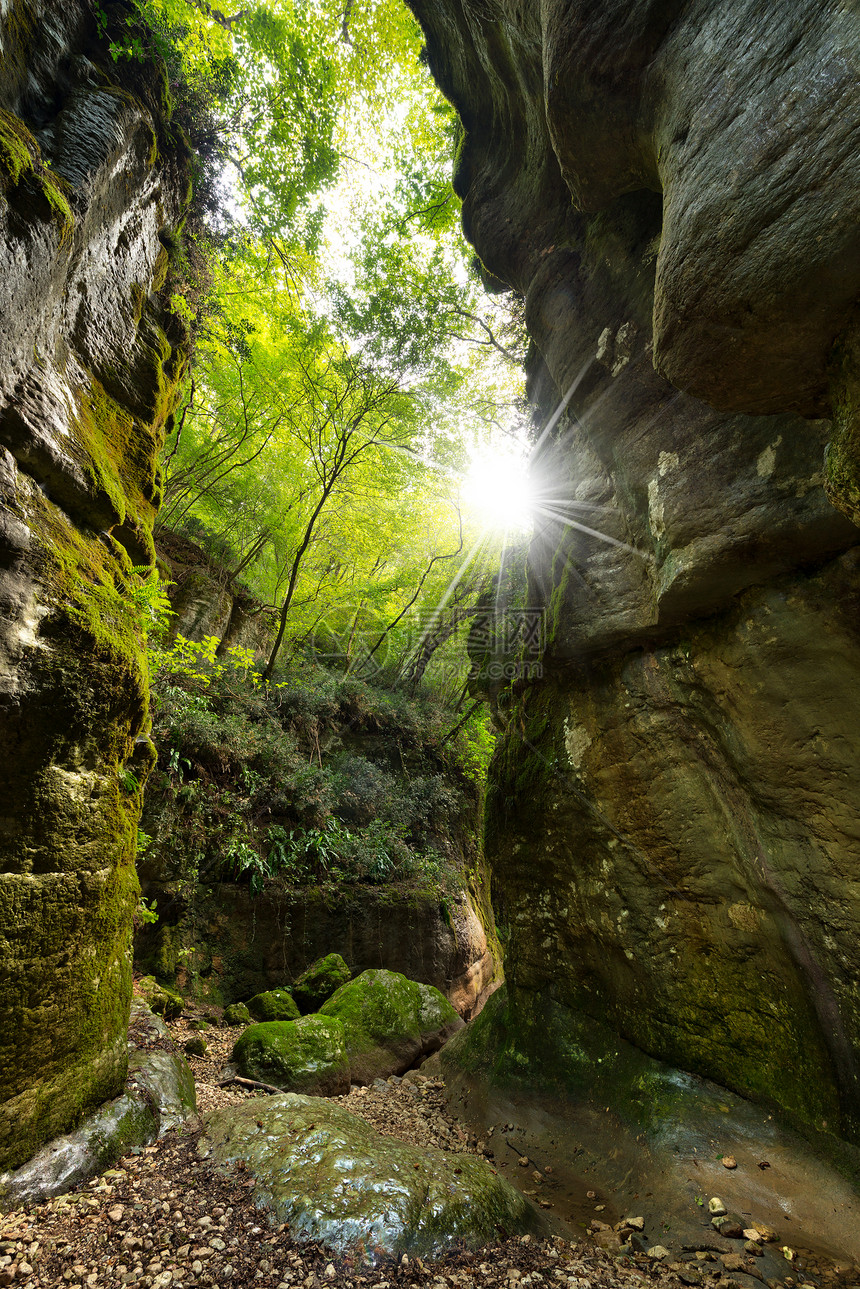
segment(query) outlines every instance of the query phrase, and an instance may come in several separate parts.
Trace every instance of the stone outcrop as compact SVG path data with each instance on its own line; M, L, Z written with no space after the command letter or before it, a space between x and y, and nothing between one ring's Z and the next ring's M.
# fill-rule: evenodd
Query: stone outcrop
M128 1067L125 1039L131 989L131 921L139 892L133 861L141 788L154 754L146 735L147 693L134 569L154 561L150 526L161 495L156 457L185 360L186 334L164 305L188 192L188 149L169 123L167 84L155 68L111 58L91 8L77 0L56 7L36 0L14 0L0 18L0 746L0 1097L0 1167L13 1167L95 1105L121 1091Z
M184 1057L176 1050L163 1023L140 1001L132 1004L128 1037L128 1076L122 1094L98 1108L70 1133L54 1139L13 1173L0 1173L0 1211L6 1211L68 1192L98 1175L134 1148L145 1146L182 1124L196 1109L196 1093L193 1075Z
M171 635L180 634L195 644L210 636L218 639L217 654L222 657L231 648L249 649L258 658L264 657L273 635L271 613L232 577L226 568L209 558L200 546L180 534L161 527L156 535L157 553L169 585L168 592L174 617L170 621Z
M441 905L437 894L358 886L341 890L334 900L330 893L310 888L275 888L254 897L247 888L225 883L206 889L195 887L189 902L180 883L147 884L147 891L157 891L160 922L140 934L137 952L140 966L214 1001L233 1002L297 979L310 963L330 950L342 955L355 973L382 966L440 989L464 1018L474 1014L501 979L499 953L490 914L467 890L447 905Z
M516 686L487 804L497 918L511 931L506 961L509 1030L547 996L585 1023L605 1024L650 1055L780 1107L806 1126L860 1141L857 789L858 550L854 391L858 362L853 318L860 285L858 154L860 15L835 0L774 8L754 1L547 3L540 10L493 0L414 1L433 71L464 123L455 176L466 228L490 281L521 293L533 342L529 383L539 425L535 472L542 501L529 566L530 600L547 615L543 678Z

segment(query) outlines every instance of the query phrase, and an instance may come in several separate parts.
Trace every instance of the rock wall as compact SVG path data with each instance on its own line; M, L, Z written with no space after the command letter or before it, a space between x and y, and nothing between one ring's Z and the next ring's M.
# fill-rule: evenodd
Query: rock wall
M806 1126L860 1141L860 960L856 678L860 659L857 510L855 302L860 294L858 153L860 13L837 0L772 7L757 0L520 4L497 0L413 0L434 74L460 114L464 130L455 175L466 230L489 276L524 295L531 339L530 386L539 428L534 469L542 502L530 559L530 598L547 613L543 678L517 685L488 800L488 842L498 919L511 931L506 963L509 1035L549 998L582 1024L605 1025L648 1054L775 1105Z
M179 634L196 643L207 637L218 637L217 655L222 656L232 648L250 649L257 659L264 658L273 638L272 612L231 576L226 568L212 560L200 546L180 534L160 527L156 540L157 554L166 578L171 584L167 590L174 616L169 621L172 636Z
M170 127L167 85L156 69L110 56L90 7L78 0L58 6L34 0L12 0L0 18L0 750L0 1168L14 1167L46 1139L72 1126L86 1110L121 1091L128 1065L125 1040L131 989L131 922L139 891L134 862L140 791L154 753L145 735L148 699L133 567L153 563L151 524L161 494L156 455L185 361L186 338L164 306L162 287L188 195L189 155L184 139Z
M183 910L181 893L148 881L144 875L145 889L156 894L160 919L137 938L136 959L139 966L199 997L222 1003L243 1001L257 993L294 982L313 961L331 952L340 953L356 975L370 968L385 968L438 988L465 1019L473 1015L500 981L499 955L490 913L478 892L464 890L443 903L430 891L407 892L395 887L355 887L332 894L316 888L272 888L254 897L247 888L224 883L196 891L193 905Z

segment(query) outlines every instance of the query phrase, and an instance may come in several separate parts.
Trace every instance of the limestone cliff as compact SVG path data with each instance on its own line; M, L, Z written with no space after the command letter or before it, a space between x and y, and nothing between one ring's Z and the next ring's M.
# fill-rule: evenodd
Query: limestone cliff
M799 1123L860 1140L860 925L858 839L858 531L844 515L857 517L854 306L860 293L859 12L838 0L773 7L754 0L676 2L551 0L537 8L498 0L412 0L426 36L430 66L464 123L455 177L466 229L488 274L523 294L533 347L529 379L541 429L535 468L544 503L530 558L530 597L547 612L543 680L519 685L490 788L488 846L501 919L510 929L507 1026L527 1051L530 1022L550 998L580 1026L601 1023L649 1054L781 1107Z
M153 562L151 527L161 488L155 458L185 360L185 338L166 309L162 288L188 196L189 152L181 135L172 131L164 76L132 60L112 61L92 10L80 0L53 6L37 0L12 0L0 19L0 676L0 1091L0 1168L16 1165L42 1141L72 1125L85 1109L118 1092L124 1080L131 977L131 921L139 890L133 862L142 785L153 750L146 736L147 700L133 568Z

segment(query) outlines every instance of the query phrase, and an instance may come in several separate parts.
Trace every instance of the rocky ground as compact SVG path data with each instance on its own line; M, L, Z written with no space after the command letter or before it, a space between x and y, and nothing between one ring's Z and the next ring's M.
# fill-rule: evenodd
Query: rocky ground
M684 1262L661 1261L635 1250L620 1257L583 1240L572 1242L559 1236L539 1240L526 1236L470 1252L463 1250L437 1262L408 1257L372 1268L333 1258L319 1245L294 1242L285 1226L272 1226L255 1203L254 1182L240 1167L227 1174L197 1156L200 1125L197 1120L152 1146L131 1153L80 1192L0 1217L0 1284L33 1289L134 1285L146 1289L222 1285L288 1289L331 1285L351 1289L478 1289L556 1286L560 1289L635 1289L646 1284L665 1289L702 1284L707 1289L754 1289L761 1277L747 1275L714 1254L690 1253ZM384 1133L420 1145L485 1155L494 1163L493 1146L504 1151L504 1124L495 1140L480 1140L447 1112L439 1081L413 1072L403 1078L353 1090L339 1102ZM237 1031L213 1025L203 1031L206 1054L188 1056L196 1077L199 1113L262 1094L234 1083L219 1086ZM852 1285L852 1269L829 1266L767 1283L771 1288ZM531 1184L523 1187L544 1209L552 1208L552 1169L531 1170L530 1161L516 1160ZM179 1045L201 1037L200 1018L183 1018L170 1026Z

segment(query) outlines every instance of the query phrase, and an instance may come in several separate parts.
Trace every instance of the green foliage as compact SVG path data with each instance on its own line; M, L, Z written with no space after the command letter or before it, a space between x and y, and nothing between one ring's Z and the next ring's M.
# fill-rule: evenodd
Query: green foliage
M166 487L161 523L197 537L282 618L276 650L295 653L310 645L345 668L413 687L429 670L452 698L465 680L463 606L498 562L498 543L464 522L457 491L471 441L510 419L522 377L498 355L519 356L506 323L490 316L457 226L459 210L447 175L459 125L421 64L418 26L399 0L352 8L303 3L247 7L229 18L189 0L137 0L137 26L164 53L173 101L208 163L215 207L171 253L172 279L164 289L177 318L190 325L204 296L209 311L197 330L197 363L186 404L165 447ZM442 602L445 630L421 647L421 619ZM205 272L178 265L201 247L209 261ZM230 174L229 218L217 174Z
M139 780L134 773L124 768L120 768L118 772L118 780L123 791L130 795L134 794L140 791L141 785Z
M174 864L187 879L247 881L256 894L274 879L291 885L376 883L432 884L442 892L456 887L464 868L473 864L482 795L463 768L467 737L442 745L451 714L431 701L418 701L318 667L300 666L268 689L260 689L235 661L199 663L213 653L205 641L193 648L183 640L172 653L173 669L161 668L153 693L153 738L162 749L147 796L158 808L145 816L161 868Z
M134 914L134 924L136 928L143 925L152 924L158 921L159 916L156 910L157 900L155 899L148 901L145 897L141 896Z

